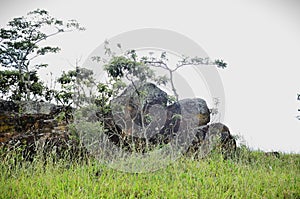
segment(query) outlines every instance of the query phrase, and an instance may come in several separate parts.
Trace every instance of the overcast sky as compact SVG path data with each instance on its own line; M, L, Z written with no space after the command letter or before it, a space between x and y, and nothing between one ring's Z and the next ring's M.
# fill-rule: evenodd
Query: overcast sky
M49 40L62 48L61 54L47 57L52 71L59 71L70 68L77 58L84 60L94 49L105 40L125 32L141 28L160 28L174 31L186 36L199 44L211 58L223 58L228 64L228 68L224 70L218 70L224 85L226 100L226 109L224 122L231 130L233 134L242 135L250 147L270 151L275 150L300 153L300 122L296 118L300 102L296 100L300 89L300 1L294 0L251 0L240 1L236 0L220 1L213 0L205 1L198 0L184 1L155 0L149 1L134 0L120 1L113 0L109 1L94 0L76 1L66 0L62 1L54 0L49 1L31 0L0 0L0 24L2 28L12 17L21 16L34 9L41 8L48 10L50 14L58 18L78 20L88 30L59 36L56 40Z

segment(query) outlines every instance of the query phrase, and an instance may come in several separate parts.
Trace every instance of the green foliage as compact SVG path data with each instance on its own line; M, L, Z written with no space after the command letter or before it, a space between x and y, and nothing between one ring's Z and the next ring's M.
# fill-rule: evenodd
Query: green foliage
M114 79L120 79L125 77L129 81L133 82L136 80L138 80L142 82L149 80L155 81L155 74L153 70L142 62L137 60L138 57L134 50L127 52L127 57L123 56L116 56L112 57L110 61L105 65L105 69L109 76L110 77Z
M51 53L57 53L61 49L58 47L46 46L42 46L41 42L60 33L76 30L84 30L74 19L67 22L64 22L49 15L49 13L45 10L37 9L27 14L27 16L17 17L8 22L7 27L0 28L0 65L8 69L13 69L14 77L6 71L1 71L2 77L6 78L0 88L3 94L6 94L12 100L29 100L39 95L43 95L41 91L43 87L42 83L37 80L32 83L31 74L37 79L36 71L43 67L47 67L47 64L43 63L37 64L32 64L32 61L38 57ZM14 87L13 92L7 92L8 88Z
M115 55L118 53L112 51L109 46L109 42L105 40L104 50L105 48L105 54L108 55L109 59L108 61L100 57L93 57L93 61L104 62L104 67L110 79L108 83L110 84L114 84L114 81L128 81L135 86L135 81L144 82L153 82L159 85L166 85L169 81L176 101L180 98L175 87L173 77L174 72L183 67L189 66L213 65L222 68L226 68L227 64L222 60L218 60L212 61L208 58L193 57L189 57L183 56L181 60L174 66L170 66L168 56L166 52L162 52L159 57L154 57L150 52L150 56L144 56L140 58L139 57L134 49L120 54L122 55ZM155 74L154 68L159 68L163 69L167 71L169 75L168 78L166 75L162 76ZM121 45L117 44L117 48L121 49Z
M61 89L60 90L55 92L55 96L54 97L57 101L63 105L67 105L69 106L74 103L75 106L77 107L84 103L84 102L88 102L88 98L89 100L95 96L87 96L85 90L86 89L95 85L95 81L93 77L93 71L88 69L77 66L75 70L71 70L67 72L63 71L63 73L57 80L57 82L61 85ZM75 97L75 93L76 95L76 100Z
M114 90L110 88L109 87L107 84L102 83L98 83L97 87L99 95L95 98L95 103L99 108L100 106L100 111L105 114L109 113L111 109L109 103L110 100L113 95ZM114 84L115 86L118 84Z
M77 75L76 70L72 70L67 72L63 71L63 73L57 80L58 84L59 82L61 86L61 90L60 91L56 91L55 94L54 98L60 103L63 105L69 105L73 99L74 92L75 88L76 78Z
M1 28L0 33L0 40L1 44L0 51L0 63L5 67L11 67L23 70L27 70L31 60L32 60L40 55L44 55L50 53L55 53L61 50L57 47L45 46L40 46L39 43L44 40L48 38L58 34L62 32L66 32L71 31L76 29L83 30L76 21L72 20L72 21L66 23L60 20L50 16L48 12L44 10L38 9L28 13L26 17L17 17L12 20L8 23L7 28ZM51 28L51 31L47 32L45 31L45 27ZM39 67L40 65L36 66Z
M218 60L215 60L214 64L218 67L222 68L226 68L227 67L227 63L226 63L222 60L216 59Z
M81 105L88 101L92 96L86 97L84 91L85 91L85 87L89 87L93 84L95 84L92 71L85 68L82 68L77 66L75 70L71 70L67 72L63 71L62 75L56 80L60 85L60 90L46 89L45 93L45 97L50 101L55 100L57 104L63 105L62 113L61 111L60 117L67 120L65 121L69 124L68 118L71 118L73 113L72 109L77 108ZM80 90L83 91L84 92L80 92Z
M32 71L20 74L19 71L15 70L3 70L5 71L0 71L0 92L2 93L1 98L7 97L8 99L13 100L20 101L20 100L25 98L26 90L27 89L33 96L34 99L41 98L43 97L44 93L45 86L44 86L43 82L40 81L36 71ZM26 88L25 83L22 82L21 79L26 79L28 83L28 87Z

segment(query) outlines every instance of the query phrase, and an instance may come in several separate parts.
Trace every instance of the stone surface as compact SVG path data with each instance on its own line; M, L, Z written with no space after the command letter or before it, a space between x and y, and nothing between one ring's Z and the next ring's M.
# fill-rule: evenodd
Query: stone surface
M76 143L69 137L67 124L65 120L58 119L59 114L64 110L62 106L56 106L52 104L41 102L22 102L16 103L2 100L0 103L0 146L6 148L6 150L12 150L16 148L22 148L23 157L30 160L39 150L46 153L56 151L58 155L62 155L63 151L76 149Z
M108 133L116 144L123 140L123 145L131 147L133 141L134 146L145 147L147 142L154 147L163 144L175 142L184 147L188 147L188 151L197 151L200 157L204 157L216 148L221 148L223 153L230 153L235 150L236 144L234 139L230 133L229 129L224 125L219 123L207 125L210 121L210 111L205 101L200 98L184 99L167 106L168 101L168 97L166 93L153 84L148 83L143 85L139 84L135 86L131 85L118 97L112 100L113 113L110 113L109 119L104 123L109 129ZM141 131L142 124L145 130L146 135L136 133ZM150 115L151 119L150 121L145 120Z
M199 127L194 140L193 141L193 145L189 148L190 152L197 152L197 155L201 158L205 157L213 151L218 151L222 153L226 156L227 156L233 153L236 149L236 142L232 135L231 135L229 130L228 127L221 123L214 123L212 124Z
M166 116L166 110L168 99L167 93L163 91L154 84L150 83L137 83L134 85L132 84L126 88L122 94L111 101L112 113L112 118L115 124L121 129L124 136L130 136L139 137L143 138L150 137L154 134L158 133L163 126Z
M200 98L195 98L191 99L184 99L179 101L179 103L181 107L181 109L185 111L186 118L187 116L189 120L195 120L198 124L198 126L206 125L210 120L210 112L205 101L206 100L204 100Z
M20 112L23 114L50 114L52 110L55 106L55 105L50 103L44 102L24 101L25 102L20 102L20 106L21 108Z
M170 142L170 141L174 135L177 135L177 132L188 134L190 133L195 134L196 132L194 129L207 124L210 120L210 112L205 101L200 98L194 98L192 99L184 99L177 102L167 107L167 114L166 121L163 127L157 135L151 139L155 144L159 140L163 139L163 142L166 143ZM188 135L185 135L187 139ZM195 135L189 135L192 137Z

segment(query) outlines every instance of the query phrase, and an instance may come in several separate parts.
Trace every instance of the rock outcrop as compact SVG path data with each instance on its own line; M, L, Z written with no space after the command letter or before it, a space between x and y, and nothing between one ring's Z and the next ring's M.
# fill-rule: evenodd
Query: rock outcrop
M158 88L155 84L150 83L144 84L138 83L129 85L122 94L111 101L112 114L112 118L115 124L121 128L123 136L133 136L143 138L149 138L154 134L158 133L160 129L163 125L161 122L166 116L164 111L167 106L168 101L168 97L167 93ZM141 132L146 129L146 132Z
M0 146L4 148L8 151L14 150L18 148L22 149L22 154L25 159L32 160L33 156L41 152L40 154L54 153L61 157L67 153L65 152L70 151L70 154L75 154L75 152L78 148L78 142L71 138L68 129L66 120L60 118L60 114L66 107L58 106L49 103L41 102L21 102L17 103L9 101L0 100Z
M167 94L154 84L147 83L145 84L131 85L118 97L111 101L112 112L109 118L105 123L109 124L108 133L114 138L114 142L118 143L122 142L122 145L129 146L133 145L142 148L149 144L153 146L170 143L175 139L192 145L188 151L196 150L201 151L202 156L209 153L214 149L219 147L226 153L234 151L236 147L236 143L229 130L225 125L219 123L207 125L210 121L210 111L205 101L200 98L184 99L174 103L169 103Z
M112 142L117 146L122 147L129 151L137 151L146 152L165 144L169 144L179 143L180 147L187 147L187 152L197 152L199 157L204 157L215 149L221 149L222 153L228 154L235 150L236 146L235 140L226 126L220 123L215 123L209 124L210 120L210 111L205 101L201 98L185 99L174 102L170 101L168 94L152 83L136 83L127 87L121 95L111 100L110 104L111 110L104 113L93 110L93 114L88 114L84 120L92 123L100 121L104 124L104 131ZM71 154L78 154L80 150L78 139L72 139L67 123L71 118L60 119L60 114L66 111L64 107L42 102L25 102L15 103L1 100L0 103L0 145L10 148L25 146L24 156L31 157L39 151L43 151L43 153L55 152L59 157L67 151L71 151ZM85 112L89 112L88 108Z

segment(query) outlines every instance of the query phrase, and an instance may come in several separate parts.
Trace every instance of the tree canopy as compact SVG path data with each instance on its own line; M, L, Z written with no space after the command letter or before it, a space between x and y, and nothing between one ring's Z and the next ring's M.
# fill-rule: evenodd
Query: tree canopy
M36 71L43 67L47 67L47 63L32 64L32 61L38 57L46 55L50 53L55 53L59 52L60 48L55 46L42 45L42 41L59 34L76 30L84 30L76 20L70 20L66 22L51 16L46 10L38 9L30 12L25 16L15 18L8 22L7 26L0 29L0 64L1 66L11 70L12 71L1 71L1 91L13 100L29 100L37 95L41 95L41 88L44 86L41 81L37 81Z

